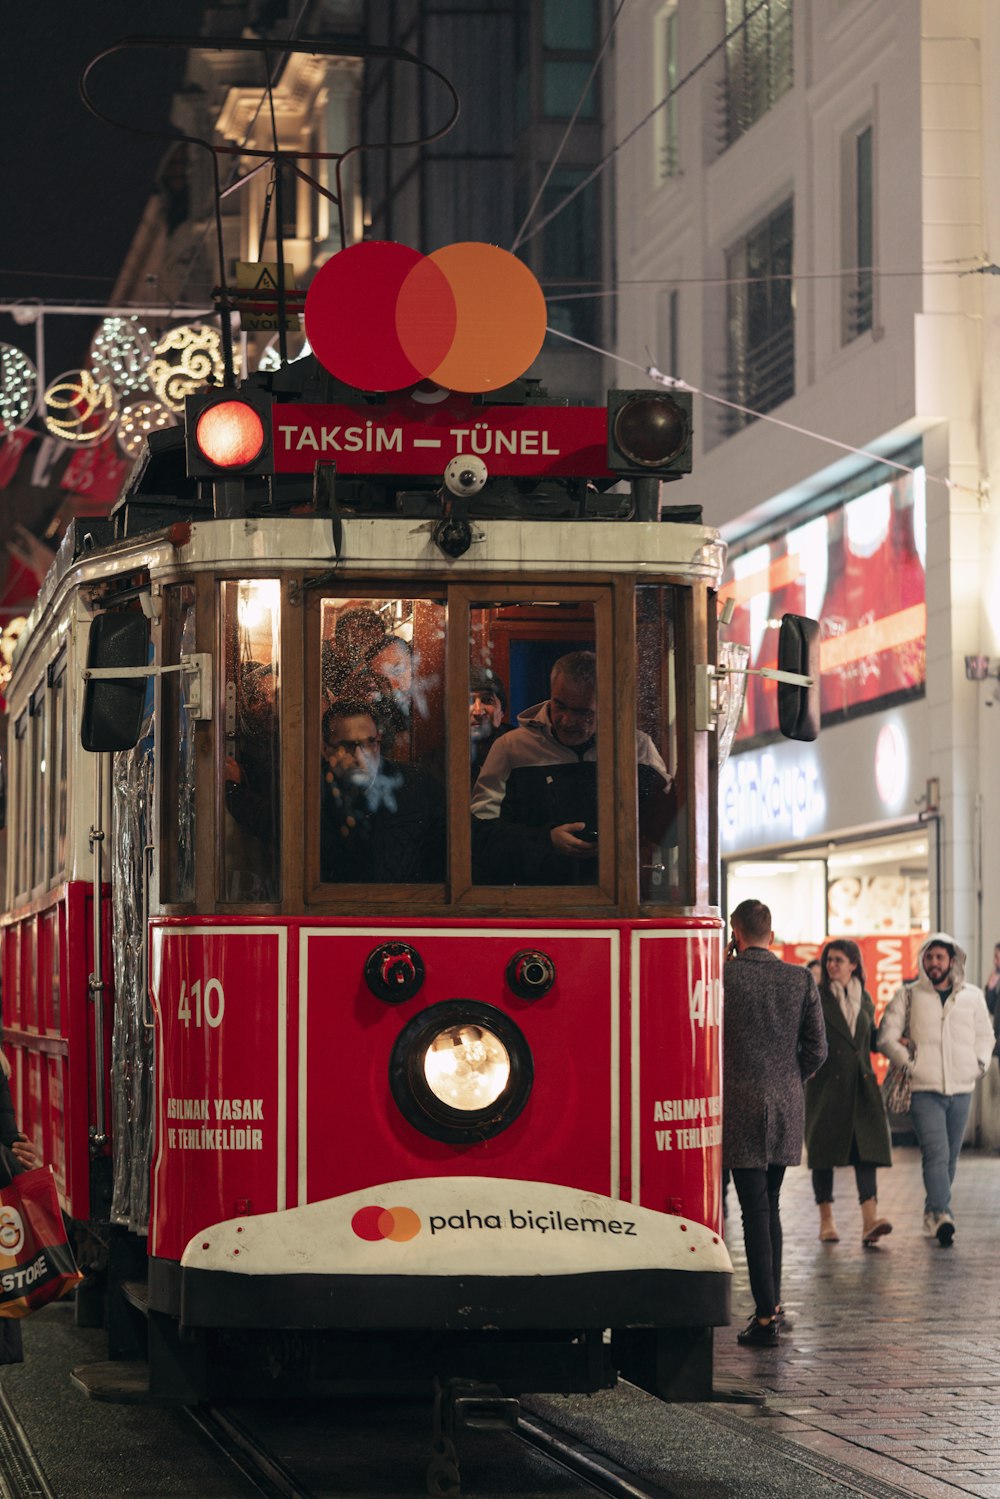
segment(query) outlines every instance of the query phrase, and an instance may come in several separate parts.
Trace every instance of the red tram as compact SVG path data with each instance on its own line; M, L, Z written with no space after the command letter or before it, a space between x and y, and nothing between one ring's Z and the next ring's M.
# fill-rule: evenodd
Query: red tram
M377 399L343 388L308 360L190 404L188 428L156 433L110 520L74 523L20 641L8 694L10 789L3 983L4 1032L18 1116L54 1168L64 1208L79 1224L82 1253L105 1285L111 1360L148 1360L150 1393L167 1398L338 1390L429 1378L477 1380L507 1394L606 1387L620 1372L669 1399L710 1393L712 1327L728 1322L730 1263L721 1235L721 930L717 890L715 722L710 700L723 543L690 507L658 507L659 479L689 442L690 407L668 395L612 393L617 419L609 456L606 413L551 406L530 380L486 398ZM576 831L590 847L558 862L521 860L518 825L475 818L469 707L486 674L506 695L513 724L550 698L554 664L591 661L591 707L567 705L589 729L575 759ZM244 402L265 438L227 470L199 424L208 409ZM344 813L336 759L348 759L384 826ZM650 823L643 784L650 760L663 769L670 816ZM115 1390L113 1365L79 1373L92 1394ZM363 437L332 455L329 445L352 427ZM414 813L408 800L418 784L431 811Z

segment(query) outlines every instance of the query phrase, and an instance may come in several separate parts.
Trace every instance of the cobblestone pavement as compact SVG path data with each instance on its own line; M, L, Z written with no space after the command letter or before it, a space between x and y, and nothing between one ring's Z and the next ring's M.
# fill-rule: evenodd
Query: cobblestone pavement
M960 1493L1000 1496L1000 1153L963 1150L952 1195L957 1236L948 1251L922 1237L923 1190L917 1149L895 1148L893 1168L878 1172L880 1211L895 1227L878 1248L862 1249L853 1170L836 1171L838 1244L820 1244L810 1176L803 1167L787 1172L782 1197L784 1244L783 1303L794 1323L775 1350L742 1349L735 1335L752 1311L736 1193L730 1188L729 1246L734 1263L733 1327L716 1331L716 1386L751 1386L766 1394L765 1404L729 1406L742 1421L766 1423L766 1430L911 1494L940 1499Z

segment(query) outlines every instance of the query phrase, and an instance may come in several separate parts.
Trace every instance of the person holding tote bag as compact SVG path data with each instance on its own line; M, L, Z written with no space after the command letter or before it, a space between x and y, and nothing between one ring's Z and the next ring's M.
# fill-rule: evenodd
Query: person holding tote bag
M0 1152L0 1189L10 1184L12 1167L24 1170L33 1169L38 1163L35 1148L28 1139L18 1128L9 1083L10 1065L0 1049L0 1145L7 1147L7 1151ZM0 1319L0 1365L23 1362L23 1355L21 1330L18 1321Z
M820 1212L819 1239L825 1243L838 1242L840 1236L833 1217L834 1169L853 1165L862 1216L862 1245L869 1248L892 1231L892 1224L877 1212L876 1168L892 1166L889 1126L870 1054L875 1047L875 1014L873 1001L866 990L862 954L853 940L837 938L827 943L821 956L822 972L819 988L828 1045L828 1057L805 1088L805 1140L816 1202Z

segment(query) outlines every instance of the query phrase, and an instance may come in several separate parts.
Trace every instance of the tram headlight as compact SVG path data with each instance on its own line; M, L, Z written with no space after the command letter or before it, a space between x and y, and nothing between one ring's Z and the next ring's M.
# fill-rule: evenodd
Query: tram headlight
M395 1102L409 1122L429 1137L458 1144L489 1138L507 1128L525 1107L533 1084L533 1065L529 1046L518 1026L499 1010L476 1001L458 999L435 1005L414 1017L398 1036L390 1062L390 1085Z
M185 410L187 471L189 475L222 477L228 474L240 475L268 473L273 470L271 433L271 398L265 391L247 390L220 390L188 397Z
M608 468L623 475L670 477L692 471L692 395L686 391L613 390L608 392Z
M450 1026L437 1034L424 1053L424 1073L427 1085L434 1097L449 1107L467 1112L492 1107L501 1096L509 1083L511 1072L510 1054L498 1036L486 1028L472 1025Z

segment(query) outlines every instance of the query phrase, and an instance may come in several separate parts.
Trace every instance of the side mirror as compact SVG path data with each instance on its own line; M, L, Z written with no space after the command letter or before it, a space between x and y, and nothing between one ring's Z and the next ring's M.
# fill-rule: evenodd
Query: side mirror
M777 687L779 727L783 737L801 741L814 741L819 734L821 710L820 683L820 630L817 620L786 613L781 620L778 648L778 670L811 679L809 686L779 681Z
M140 737L149 673L119 678L89 677L85 686L81 733L82 746L87 752L100 753L133 748ZM103 669L130 669L135 672L149 666L150 626L145 614L137 612L119 614L106 613L96 616L91 623L88 643L87 668L96 671Z

